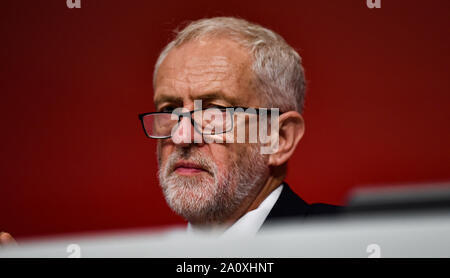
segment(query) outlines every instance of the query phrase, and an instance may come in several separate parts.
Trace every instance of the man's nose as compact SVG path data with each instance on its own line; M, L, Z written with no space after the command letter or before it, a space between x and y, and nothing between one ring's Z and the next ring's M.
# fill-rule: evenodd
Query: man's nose
M203 142L203 140L202 135L197 132L194 127L191 121L190 117L180 116L181 118L175 129L174 128L173 133L171 137L174 144L181 146L186 146L192 144L198 144Z

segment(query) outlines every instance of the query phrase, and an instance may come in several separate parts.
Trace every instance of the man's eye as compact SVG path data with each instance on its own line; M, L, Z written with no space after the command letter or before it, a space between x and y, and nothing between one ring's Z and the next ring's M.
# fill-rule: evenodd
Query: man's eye
M158 111L161 112L173 112L176 108L172 106L166 106L162 108Z
M220 105L210 104L212 105L208 105L208 106L204 108L211 108L224 109L227 107Z

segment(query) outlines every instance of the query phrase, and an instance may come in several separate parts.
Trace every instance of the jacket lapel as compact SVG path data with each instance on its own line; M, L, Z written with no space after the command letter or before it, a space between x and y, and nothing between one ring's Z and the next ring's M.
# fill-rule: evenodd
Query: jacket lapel
M291 218L302 218L306 216L309 208L309 205L297 195L293 192L287 183L283 183L283 189L277 201L267 217L264 223L269 222Z

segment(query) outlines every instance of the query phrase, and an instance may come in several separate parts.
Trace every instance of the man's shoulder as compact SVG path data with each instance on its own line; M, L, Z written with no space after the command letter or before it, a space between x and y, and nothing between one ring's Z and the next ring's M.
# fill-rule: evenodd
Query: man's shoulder
M268 215L264 224L267 222L292 219L300 219L311 218L317 216L330 216L338 214L342 208L341 206L332 205L328 204L320 203L309 204L305 201L292 190L287 183L283 183L283 188L281 194Z

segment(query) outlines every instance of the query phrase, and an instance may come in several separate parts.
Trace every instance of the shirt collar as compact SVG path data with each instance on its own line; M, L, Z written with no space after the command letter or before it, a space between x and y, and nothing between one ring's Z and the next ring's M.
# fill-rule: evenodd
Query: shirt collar
M220 237L252 236L254 236L259 230L272 209L279 197L283 188L283 184L282 184L271 192L261 204L257 208L253 210L248 212L240 218L232 225L225 230L206 230L197 228L192 225L188 222L187 231L189 234L214 233L221 233Z

